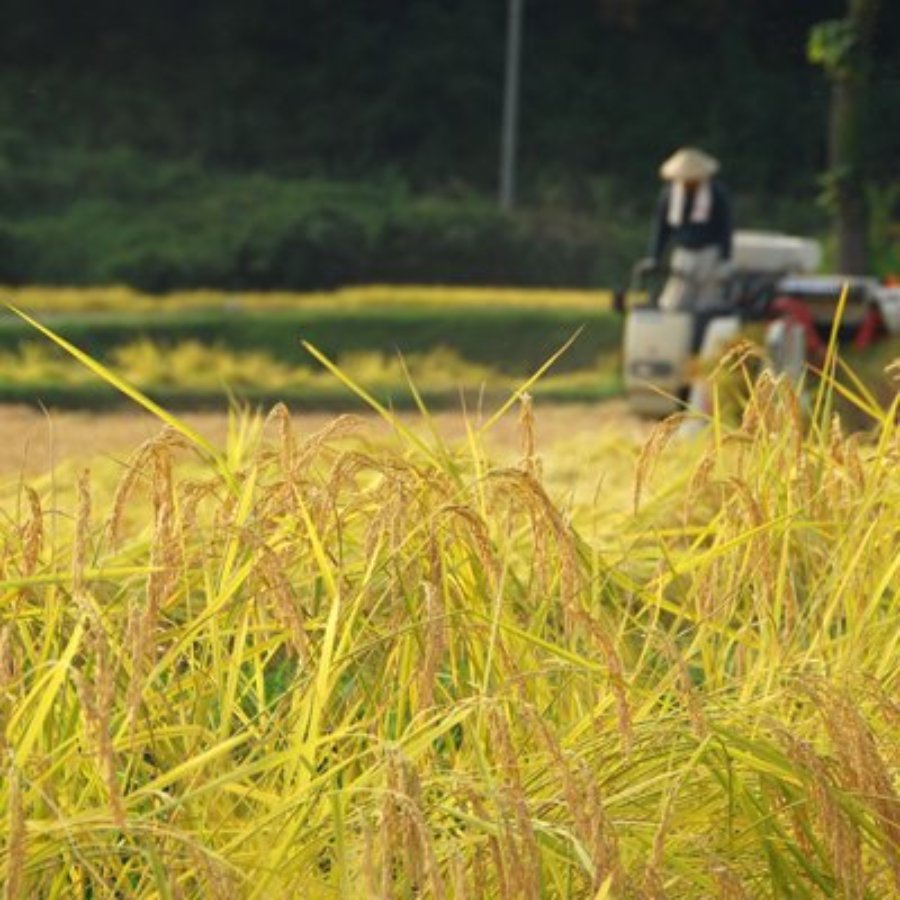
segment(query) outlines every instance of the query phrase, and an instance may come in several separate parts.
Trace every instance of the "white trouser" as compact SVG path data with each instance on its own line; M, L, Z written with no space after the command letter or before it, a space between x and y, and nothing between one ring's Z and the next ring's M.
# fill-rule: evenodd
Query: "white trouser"
M697 250L676 248L672 254L670 265L670 273L659 298L659 308L668 311L691 311L721 305L724 296L723 283L721 272L721 258L718 247L713 246Z

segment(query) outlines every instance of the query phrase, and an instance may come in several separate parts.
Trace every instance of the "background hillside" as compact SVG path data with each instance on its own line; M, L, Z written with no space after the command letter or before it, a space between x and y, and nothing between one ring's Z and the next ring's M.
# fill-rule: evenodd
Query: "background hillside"
M138 5L11 1L0 43L0 276L4 282L127 283L153 291L189 286L317 288L341 283L434 281L604 286L621 278L643 246L659 160L679 143L699 143L719 156L736 195L739 224L823 232L825 215L815 205L824 168L828 88L822 73L806 61L806 37L814 23L844 14L845 4L834 0L785 4L771 0L571 0L565 3L525 3L518 205L515 215L500 214L495 204L507 4L480 0L367 2L202 0L188 5L167 0ZM876 250L882 269L892 266L889 221L898 216L900 145L900 5L883 3L876 44L865 153L873 186Z

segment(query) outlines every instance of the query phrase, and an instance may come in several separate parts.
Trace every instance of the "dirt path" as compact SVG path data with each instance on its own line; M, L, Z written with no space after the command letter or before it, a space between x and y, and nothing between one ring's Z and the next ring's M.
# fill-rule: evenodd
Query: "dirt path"
M43 474L60 462L90 462L98 457L124 459L143 441L159 432L161 425L155 417L141 411L97 412L56 411L48 415L26 406L0 406L0 479L7 480L21 475L30 478ZM545 453L556 446L576 442L615 438L626 444L638 442L647 432L647 425L631 416L621 400L601 404L536 406L537 451ZM216 445L224 443L228 430L228 417L225 412L186 413L181 418ZM512 410L492 428L488 444L502 454L518 452L519 436L516 411ZM434 416L438 431L448 440L456 440L465 435L464 417L459 413L443 412ZM295 424L299 435L315 432L336 417L331 413L296 413ZM402 416L403 422L419 431L424 426L420 417L410 414ZM366 414L376 432L387 433L386 427L376 416Z

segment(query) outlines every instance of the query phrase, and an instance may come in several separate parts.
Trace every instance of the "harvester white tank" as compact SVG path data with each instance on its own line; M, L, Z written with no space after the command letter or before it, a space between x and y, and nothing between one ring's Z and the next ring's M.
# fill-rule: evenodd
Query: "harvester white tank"
M880 288L876 295L876 300L889 335L900 334L900 286L886 286Z
M805 274L815 272L822 261L822 249L820 244L814 240L774 232L754 231L736 231L733 238L732 261L735 270L789 274Z
M679 409L678 394L689 380L686 369L691 353L695 317L689 312L662 311L651 308L639 308L631 311L626 320L623 347L625 364L624 381L630 407L638 414L657 417L667 415Z

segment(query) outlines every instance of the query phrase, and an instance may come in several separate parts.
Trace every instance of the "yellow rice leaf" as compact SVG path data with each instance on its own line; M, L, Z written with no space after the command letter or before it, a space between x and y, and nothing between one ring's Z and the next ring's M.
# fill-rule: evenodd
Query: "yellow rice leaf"
M166 410L101 363L46 326L11 304L4 301L7 308L71 355L99 377L165 423L186 438L214 462L227 481L231 485L232 479L218 450L200 434L189 425Z

